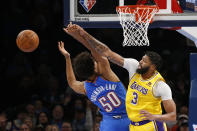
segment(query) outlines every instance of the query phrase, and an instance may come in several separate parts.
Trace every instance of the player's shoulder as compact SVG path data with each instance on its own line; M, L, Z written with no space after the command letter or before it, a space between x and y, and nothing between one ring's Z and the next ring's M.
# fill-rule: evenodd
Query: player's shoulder
M135 63L139 63L138 60L137 60L133 58L124 58L124 62Z
M162 80L160 80L156 83L156 87L161 88L170 88L170 87L167 83Z
M134 66L138 66L139 63L136 59L132 58L124 58L124 62L123 67L132 66L130 65Z
M172 99L172 94L170 86L165 82L161 80L159 81L158 81L153 91L155 96L161 96L162 100L167 100Z

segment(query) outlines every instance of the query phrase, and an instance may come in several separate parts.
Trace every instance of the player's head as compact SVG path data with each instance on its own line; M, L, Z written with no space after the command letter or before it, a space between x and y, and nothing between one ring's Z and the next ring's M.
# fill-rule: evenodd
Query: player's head
M137 71L136 69L137 73L141 74L145 74L146 73L150 70L154 71L155 70L159 70L161 68L162 64L162 60L161 56L157 53L152 51L146 51L144 56L142 58L139 63L139 65Z
M87 52L83 52L79 54L74 58L73 64L74 66L74 70L77 76L80 80L88 80L88 78L95 74L95 62L91 54Z

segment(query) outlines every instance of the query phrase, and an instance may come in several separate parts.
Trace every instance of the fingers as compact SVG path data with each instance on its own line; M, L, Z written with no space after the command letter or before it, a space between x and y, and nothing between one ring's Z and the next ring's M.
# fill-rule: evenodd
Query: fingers
M68 28L63 28L63 29L67 34L68 32Z
M141 117L139 118L146 117L146 114L143 114L139 113L142 114L138 117Z
M150 113L145 110L142 110L141 109L140 114L145 114Z
M67 28L71 26L72 26L72 22L70 22L67 26Z
M75 31L79 29L79 26L75 24L72 24L72 22L69 22L71 23L67 25L67 28L63 28L63 30L67 33L69 33Z
M61 41L61 47L64 48L64 42Z
M74 28L72 27L76 25L75 24L73 25L71 21L67 26L67 28Z
M74 28L80 28L80 26L75 24L71 24L73 23L71 21L67 26L67 28L73 27Z
M64 42L60 41L59 43L58 41L58 47L59 49L64 48Z
M139 116L142 120L148 120L148 116L144 114Z
M64 32L67 32L65 33L70 34L72 31L71 27L66 27L68 28L63 28Z
M147 111L143 110L140 111L141 117L145 117L148 113Z
M142 118L142 120L153 120L154 119L152 114L145 110L141 110L140 113L140 115L141 113L140 118Z
M60 47L60 42L58 42L58 48L60 51L61 45Z
M148 120L148 117L143 115L139 116L142 120Z
M59 42L58 41L58 46L61 47L61 43Z
M64 27L63 29L66 33L70 33L68 32L71 31L72 26L73 28L72 22L70 22L65 29Z

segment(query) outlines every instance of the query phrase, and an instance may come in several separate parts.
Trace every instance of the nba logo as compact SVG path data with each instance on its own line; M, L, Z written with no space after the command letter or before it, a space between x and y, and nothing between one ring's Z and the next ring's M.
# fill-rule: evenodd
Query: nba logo
M197 131L197 125L193 124L193 127L194 131Z
M89 12L94 5L95 5L96 1L97 0L80 0L79 2L86 11L87 12Z

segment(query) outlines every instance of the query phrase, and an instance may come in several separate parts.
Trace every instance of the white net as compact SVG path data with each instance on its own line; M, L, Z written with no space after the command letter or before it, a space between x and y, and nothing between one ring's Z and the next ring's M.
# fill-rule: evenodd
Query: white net
M135 9L134 9L129 6L122 6L125 8L118 8L117 11L118 14L120 19L120 23L123 29L123 35L124 37L123 46L149 46L149 40L147 34L149 24L152 20L153 16L158 12L158 10L157 6L148 7L148 6L139 7L135 7Z

